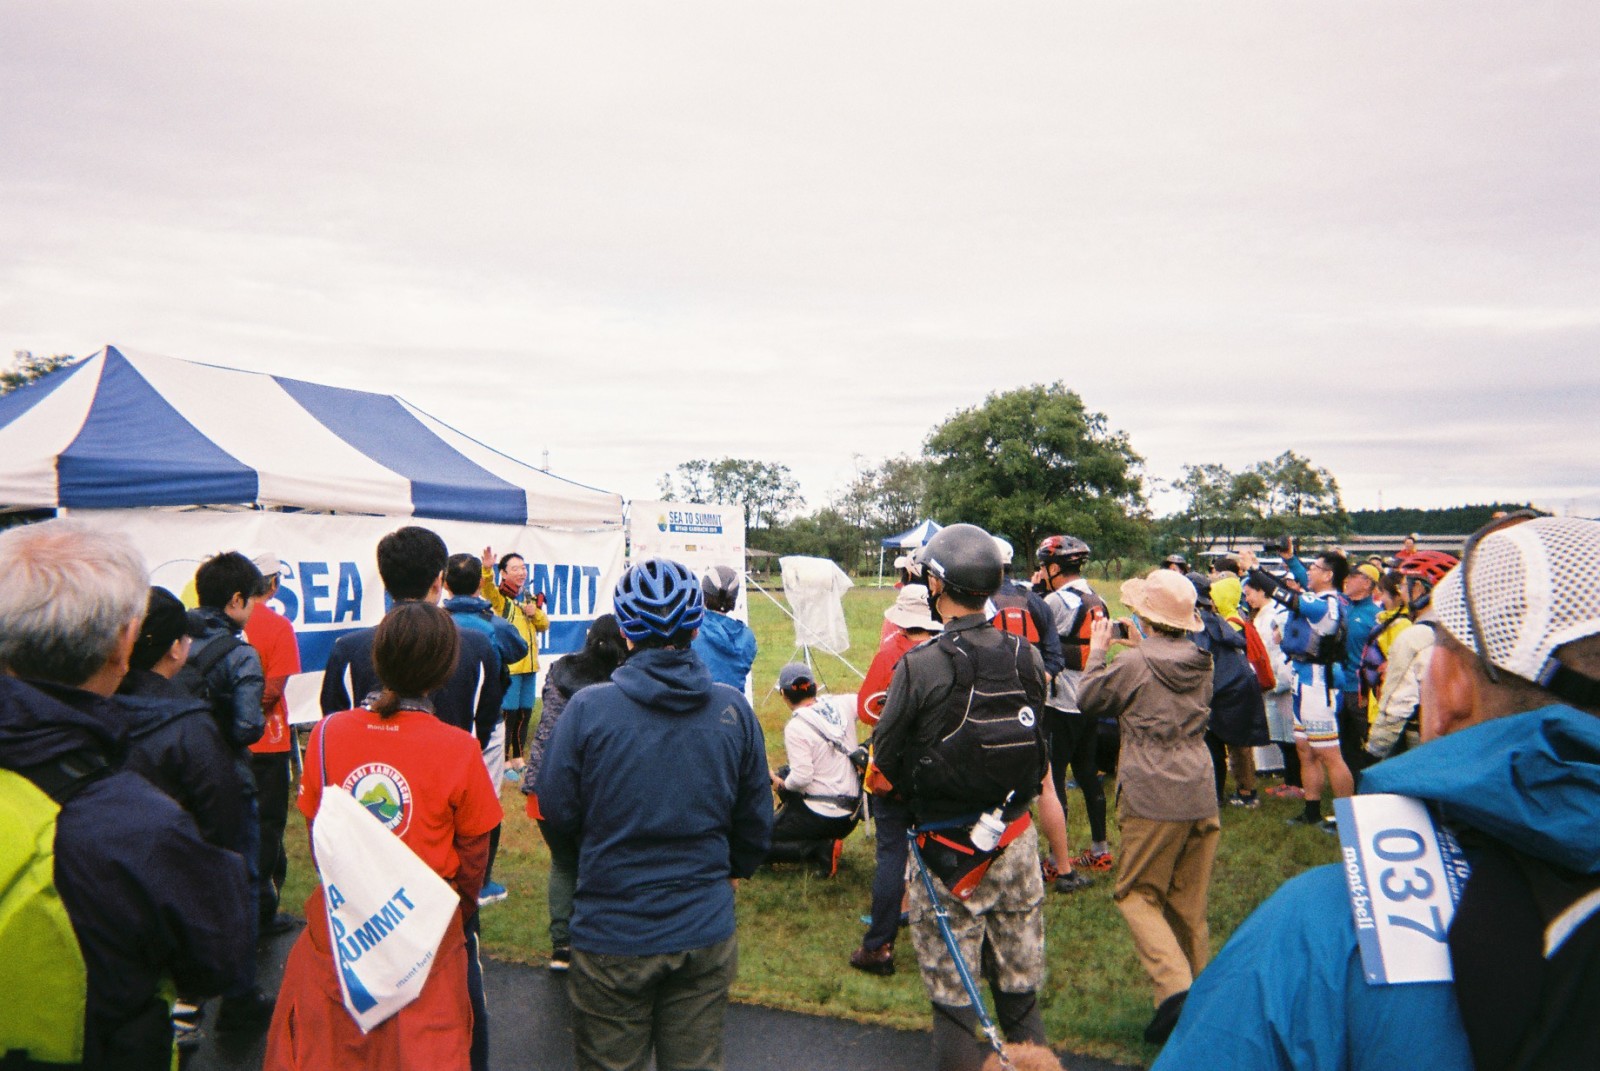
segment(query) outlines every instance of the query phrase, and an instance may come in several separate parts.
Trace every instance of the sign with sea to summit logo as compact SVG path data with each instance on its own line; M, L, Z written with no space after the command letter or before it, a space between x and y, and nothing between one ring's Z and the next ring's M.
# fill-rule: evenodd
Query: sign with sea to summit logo
M719 535L723 533L723 521L720 513L711 513L673 510L665 513L665 526L662 530L677 533Z

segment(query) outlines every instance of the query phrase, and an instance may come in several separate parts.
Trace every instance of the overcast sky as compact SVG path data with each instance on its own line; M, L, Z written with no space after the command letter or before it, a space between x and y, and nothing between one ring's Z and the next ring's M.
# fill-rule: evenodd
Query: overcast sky
M857 463L918 450L931 427L993 391L1061 379L1130 436L1152 479L1173 479L1185 463L1247 464L1293 448L1336 474L1350 508L1530 499L1556 511L1600 512L1600 4L1235 3L608 3L0 3L0 349L85 355L107 345L399 394L521 459L630 497L652 497L659 474L690 457L745 456L788 464L814 507L844 487Z

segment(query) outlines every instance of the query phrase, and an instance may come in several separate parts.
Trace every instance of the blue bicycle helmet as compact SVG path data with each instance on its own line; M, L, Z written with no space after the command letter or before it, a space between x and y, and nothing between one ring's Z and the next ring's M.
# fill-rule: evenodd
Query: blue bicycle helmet
M700 582L688 568L674 561L654 558L634 566L626 572L614 591L614 611L619 627L625 636L636 643L653 636L665 639L685 630L698 628L702 621L704 604Z

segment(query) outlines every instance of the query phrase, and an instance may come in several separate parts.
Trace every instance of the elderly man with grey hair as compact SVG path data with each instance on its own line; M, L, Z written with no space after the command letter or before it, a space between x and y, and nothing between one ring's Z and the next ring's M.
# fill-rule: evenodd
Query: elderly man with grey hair
M64 520L13 528L0 537L0 795L33 806L52 799L60 808L54 830L52 879L59 903L44 895L29 897L29 907L70 924L72 940L50 944L47 924L0 926L0 990L7 994L8 1014L0 1017L0 1053L20 1049L41 1062L80 1063L84 1068L154 1069L170 1067L174 1042L166 989L172 982L185 992L214 995L234 985L253 958L245 864L237 854L205 843L188 813L137 774L117 769L127 717L113 696L127 668L146 605L149 579L140 556L123 537ZM19 844L16 812L0 811L0 842ZM0 909L21 895L0 863Z

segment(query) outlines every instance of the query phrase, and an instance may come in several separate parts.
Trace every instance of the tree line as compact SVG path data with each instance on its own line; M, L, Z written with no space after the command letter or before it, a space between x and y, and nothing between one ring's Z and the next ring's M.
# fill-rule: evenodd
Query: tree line
M1089 410L1076 392L1060 381L989 394L981 404L961 409L929 432L920 456L895 456L872 465L859 457L857 475L825 504L807 513L790 470L780 463L729 458L686 461L660 479L662 495L683 500L744 505L749 546L777 553L828 557L857 572L870 572L878 564L880 539L909 529L924 519L973 522L1012 541L1021 559L1046 535L1065 531L1086 540L1109 573L1176 552L1194 557L1211 546L1283 536L1340 540L1351 534L1456 533L1473 530L1495 510L1518 508L1501 504L1441 510L1346 511L1334 474L1292 450L1234 470L1217 463L1185 465L1175 481L1152 480L1125 432L1113 428L1105 414ZM1148 493L1158 489L1178 492L1183 505L1167 516L1152 515Z

